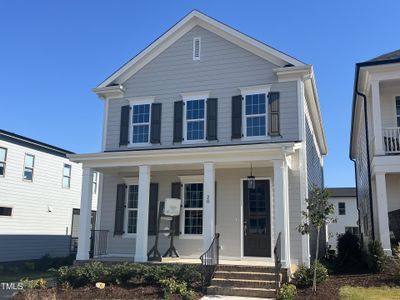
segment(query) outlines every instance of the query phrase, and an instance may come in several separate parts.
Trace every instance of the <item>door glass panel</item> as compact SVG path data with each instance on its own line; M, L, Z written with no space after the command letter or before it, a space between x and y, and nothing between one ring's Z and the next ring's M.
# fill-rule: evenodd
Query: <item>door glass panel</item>
M266 196L266 184L257 182L255 190L248 190L249 196L248 194L249 216L248 229L248 233L253 234L266 234L266 229L267 219L266 212L267 214L266 200L265 202Z

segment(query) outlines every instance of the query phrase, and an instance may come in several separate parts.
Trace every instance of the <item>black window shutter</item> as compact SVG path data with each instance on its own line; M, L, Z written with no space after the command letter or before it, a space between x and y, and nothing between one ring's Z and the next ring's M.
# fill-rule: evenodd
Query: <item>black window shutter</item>
M114 235L122 235L124 232L124 222L126 191L126 187L128 187L124 184L118 184L117 187L117 197L116 201L115 220Z
M151 127L150 142L154 144L159 144L160 142L161 128L161 103L154 103L152 104L151 113Z
M129 128L130 110L130 106L128 105L121 107L121 111L120 130L120 146L123 145L128 145L129 141Z
M217 182L215 182L215 200L214 198L215 202L215 206L214 210L215 208L214 214L215 212L215 225L217 225Z
M183 101L176 101L174 104L174 122L173 131L174 129L173 136L173 142L178 143L182 142L183 138Z
M243 96L239 95L237 96L233 96L232 99L232 139L237 139L242 137L242 97Z
M181 199L181 183L179 182L173 182L171 186L171 197ZM176 217L175 218L175 235L179 235L180 233L180 217L178 216ZM183 202L182 205L183 207ZM182 214L182 211L181 212Z
M149 207L148 231L148 235L155 235L156 233L157 220L158 214L157 216L158 200L158 183L151 183L150 186Z
M279 103L280 93L278 92L269 92L268 96L269 118L269 126L268 131L270 136L280 136L280 111Z
M217 127L218 107L218 99L216 98L210 98L208 99L207 100L207 126L206 124L207 130L207 140L217 140Z

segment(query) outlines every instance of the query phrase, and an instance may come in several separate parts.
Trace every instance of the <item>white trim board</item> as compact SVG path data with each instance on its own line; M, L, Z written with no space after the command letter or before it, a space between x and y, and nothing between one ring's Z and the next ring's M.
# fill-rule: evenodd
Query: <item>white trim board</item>
M175 25L122 67L100 84L94 91L104 88L113 83L123 84L129 78L150 62L161 53L189 31L196 26L200 26L245 49L277 65L282 67L288 64L296 66L301 66L305 65L304 63L240 32L202 13L196 10L193 10Z

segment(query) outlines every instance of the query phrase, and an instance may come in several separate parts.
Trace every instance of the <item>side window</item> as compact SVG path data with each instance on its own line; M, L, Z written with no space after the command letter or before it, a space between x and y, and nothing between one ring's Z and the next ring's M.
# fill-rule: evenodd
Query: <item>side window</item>
M6 165L7 155L7 149L5 148L1 148L0 146L0 176L5 176Z
M93 187L92 193L95 194L97 193L97 187L98 183L97 185L98 179L98 174L99 173L95 172L93 174L93 182L92 189Z
M34 167L35 156L30 154L26 154L25 156L24 167L23 179L27 181L33 181L33 177Z
M70 188L71 180L71 165L65 164L64 163L63 172L63 176L62 187L65 188Z
M12 208L8 207L0 207L0 216L11 216L12 214Z
M343 202L339 202L338 205L338 209L339 215L346 215L346 210L345 203Z

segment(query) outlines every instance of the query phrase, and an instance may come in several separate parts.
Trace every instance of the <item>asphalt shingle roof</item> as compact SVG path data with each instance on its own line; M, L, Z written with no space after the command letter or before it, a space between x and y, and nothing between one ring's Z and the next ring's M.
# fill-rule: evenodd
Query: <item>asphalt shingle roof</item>
M400 49L393 51L379 56L367 61L368 62L378 62L391 60L400 59Z

